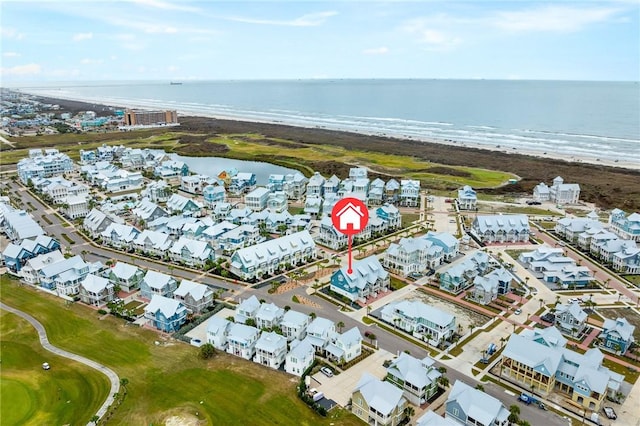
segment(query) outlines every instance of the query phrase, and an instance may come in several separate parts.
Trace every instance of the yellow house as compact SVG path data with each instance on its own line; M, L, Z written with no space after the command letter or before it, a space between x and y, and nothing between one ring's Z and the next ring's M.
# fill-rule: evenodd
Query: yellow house
M403 396L403 391L390 383L379 379L373 376L368 373L364 373L352 395L352 412L363 421L372 426L396 426L404 419L405 415L404 411L408 404L406 399Z

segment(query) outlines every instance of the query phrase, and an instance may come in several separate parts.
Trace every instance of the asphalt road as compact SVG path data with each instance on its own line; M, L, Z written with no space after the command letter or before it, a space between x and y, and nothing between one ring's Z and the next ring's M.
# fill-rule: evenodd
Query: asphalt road
M29 322L37 331L40 343L44 349L57 355L63 357L79 362L99 371L107 376L111 384L110 390L106 400L95 414L101 418L107 412L108 408L114 401L114 394L118 393L120 388L120 381L118 375L111 369L97 362L56 347L50 344L45 330L42 324L31 316L14 308L8 306L0 301L0 308L19 316ZM88 425L94 424L89 421Z

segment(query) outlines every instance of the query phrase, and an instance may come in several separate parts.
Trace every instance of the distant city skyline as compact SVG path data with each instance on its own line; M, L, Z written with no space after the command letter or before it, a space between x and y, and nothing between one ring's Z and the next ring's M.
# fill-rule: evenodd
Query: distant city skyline
M640 2L636 0L546 3L535 1L501 2L476 1L456 2L435 1L313 2L203 2L147 0L82 2L78 1L8 1L0 3L2 86L52 81L154 80L186 81L190 80L396 78L582 80L640 81Z

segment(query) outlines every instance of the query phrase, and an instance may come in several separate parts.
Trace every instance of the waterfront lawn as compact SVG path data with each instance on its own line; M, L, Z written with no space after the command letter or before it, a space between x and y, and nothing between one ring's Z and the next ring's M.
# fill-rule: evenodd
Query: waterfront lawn
M0 296L3 302L30 314L43 323L53 344L109 366L121 377L129 380L127 396L121 406L116 409L110 420L112 424L139 424L162 423L171 416L197 417L206 424L303 425L327 425L331 423L351 425L360 424L355 417L339 409L334 409L327 418L321 418L296 397L297 378L226 354L218 354L212 360L204 361L198 357L198 349L183 343L162 337L155 332L137 327L111 316L102 316L92 309L77 303L66 305L63 300L37 291L27 286L19 286L16 281L5 275L0 278ZM72 421L57 420L50 423L59 424L67 423L76 424L81 423L77 418Z
M2 360L0 371L0 406L7 408L2 411L2 424L87 424L107 396L110 388L109 382L106 376L84 365L50 353L40 346L35 329L25 320L5 311L0 311L1 348ZM42 362L49 362L51 370L42 370Z

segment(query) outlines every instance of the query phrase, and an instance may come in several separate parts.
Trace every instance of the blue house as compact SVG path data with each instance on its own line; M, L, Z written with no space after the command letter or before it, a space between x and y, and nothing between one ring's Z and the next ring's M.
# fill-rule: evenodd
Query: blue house
M353 302L357 301L364 302L367 297L375 297L380 291L384 291L388 289L390 280L389 273L382 266L376 256L371 256L361 260L353 262L351 275L348 273L346 266L335 272L331 278L331 290L341 295L346 297Z
M2 253L3 260L6 266L11 273L18 273L30 258L31 259L41 254L45 254L60 248L60 244L52 238L44 235L40 235L32 239L25 239L19 244L10 243Z
M452 234L445 232L439 232L429 231L423 238L442 248L444 253L444 260L450 260L454 257L458 255L459 251L459 242Z
M604 320L603 330L599 337L603 342L601 346L605 349L614 352L618 352L623 355L629 348L634 341L634 336L635 326L630 324L625 318L620 317L615 320L609 319Z
M237 195L249 192L255 189L256 183L256 175L253 173L248 173L244 172L242 173L238 173L231 178L231 182L229 186L229 191L232 193Z
M207 206L211 206L216 203L221 202L225 202L226 198L226 194L224 186L220 185L209 185L203 188L203 195L204 201Z
M267 187L271 192L282 191L283 191L284 186L285 182L285 176L281 174L271 174L269 177Z
M171 333L179 330L186 320L187 312L186 307L179 301L158 295L154 295L150 302L145 308L145 318L156 328L162 331Z

